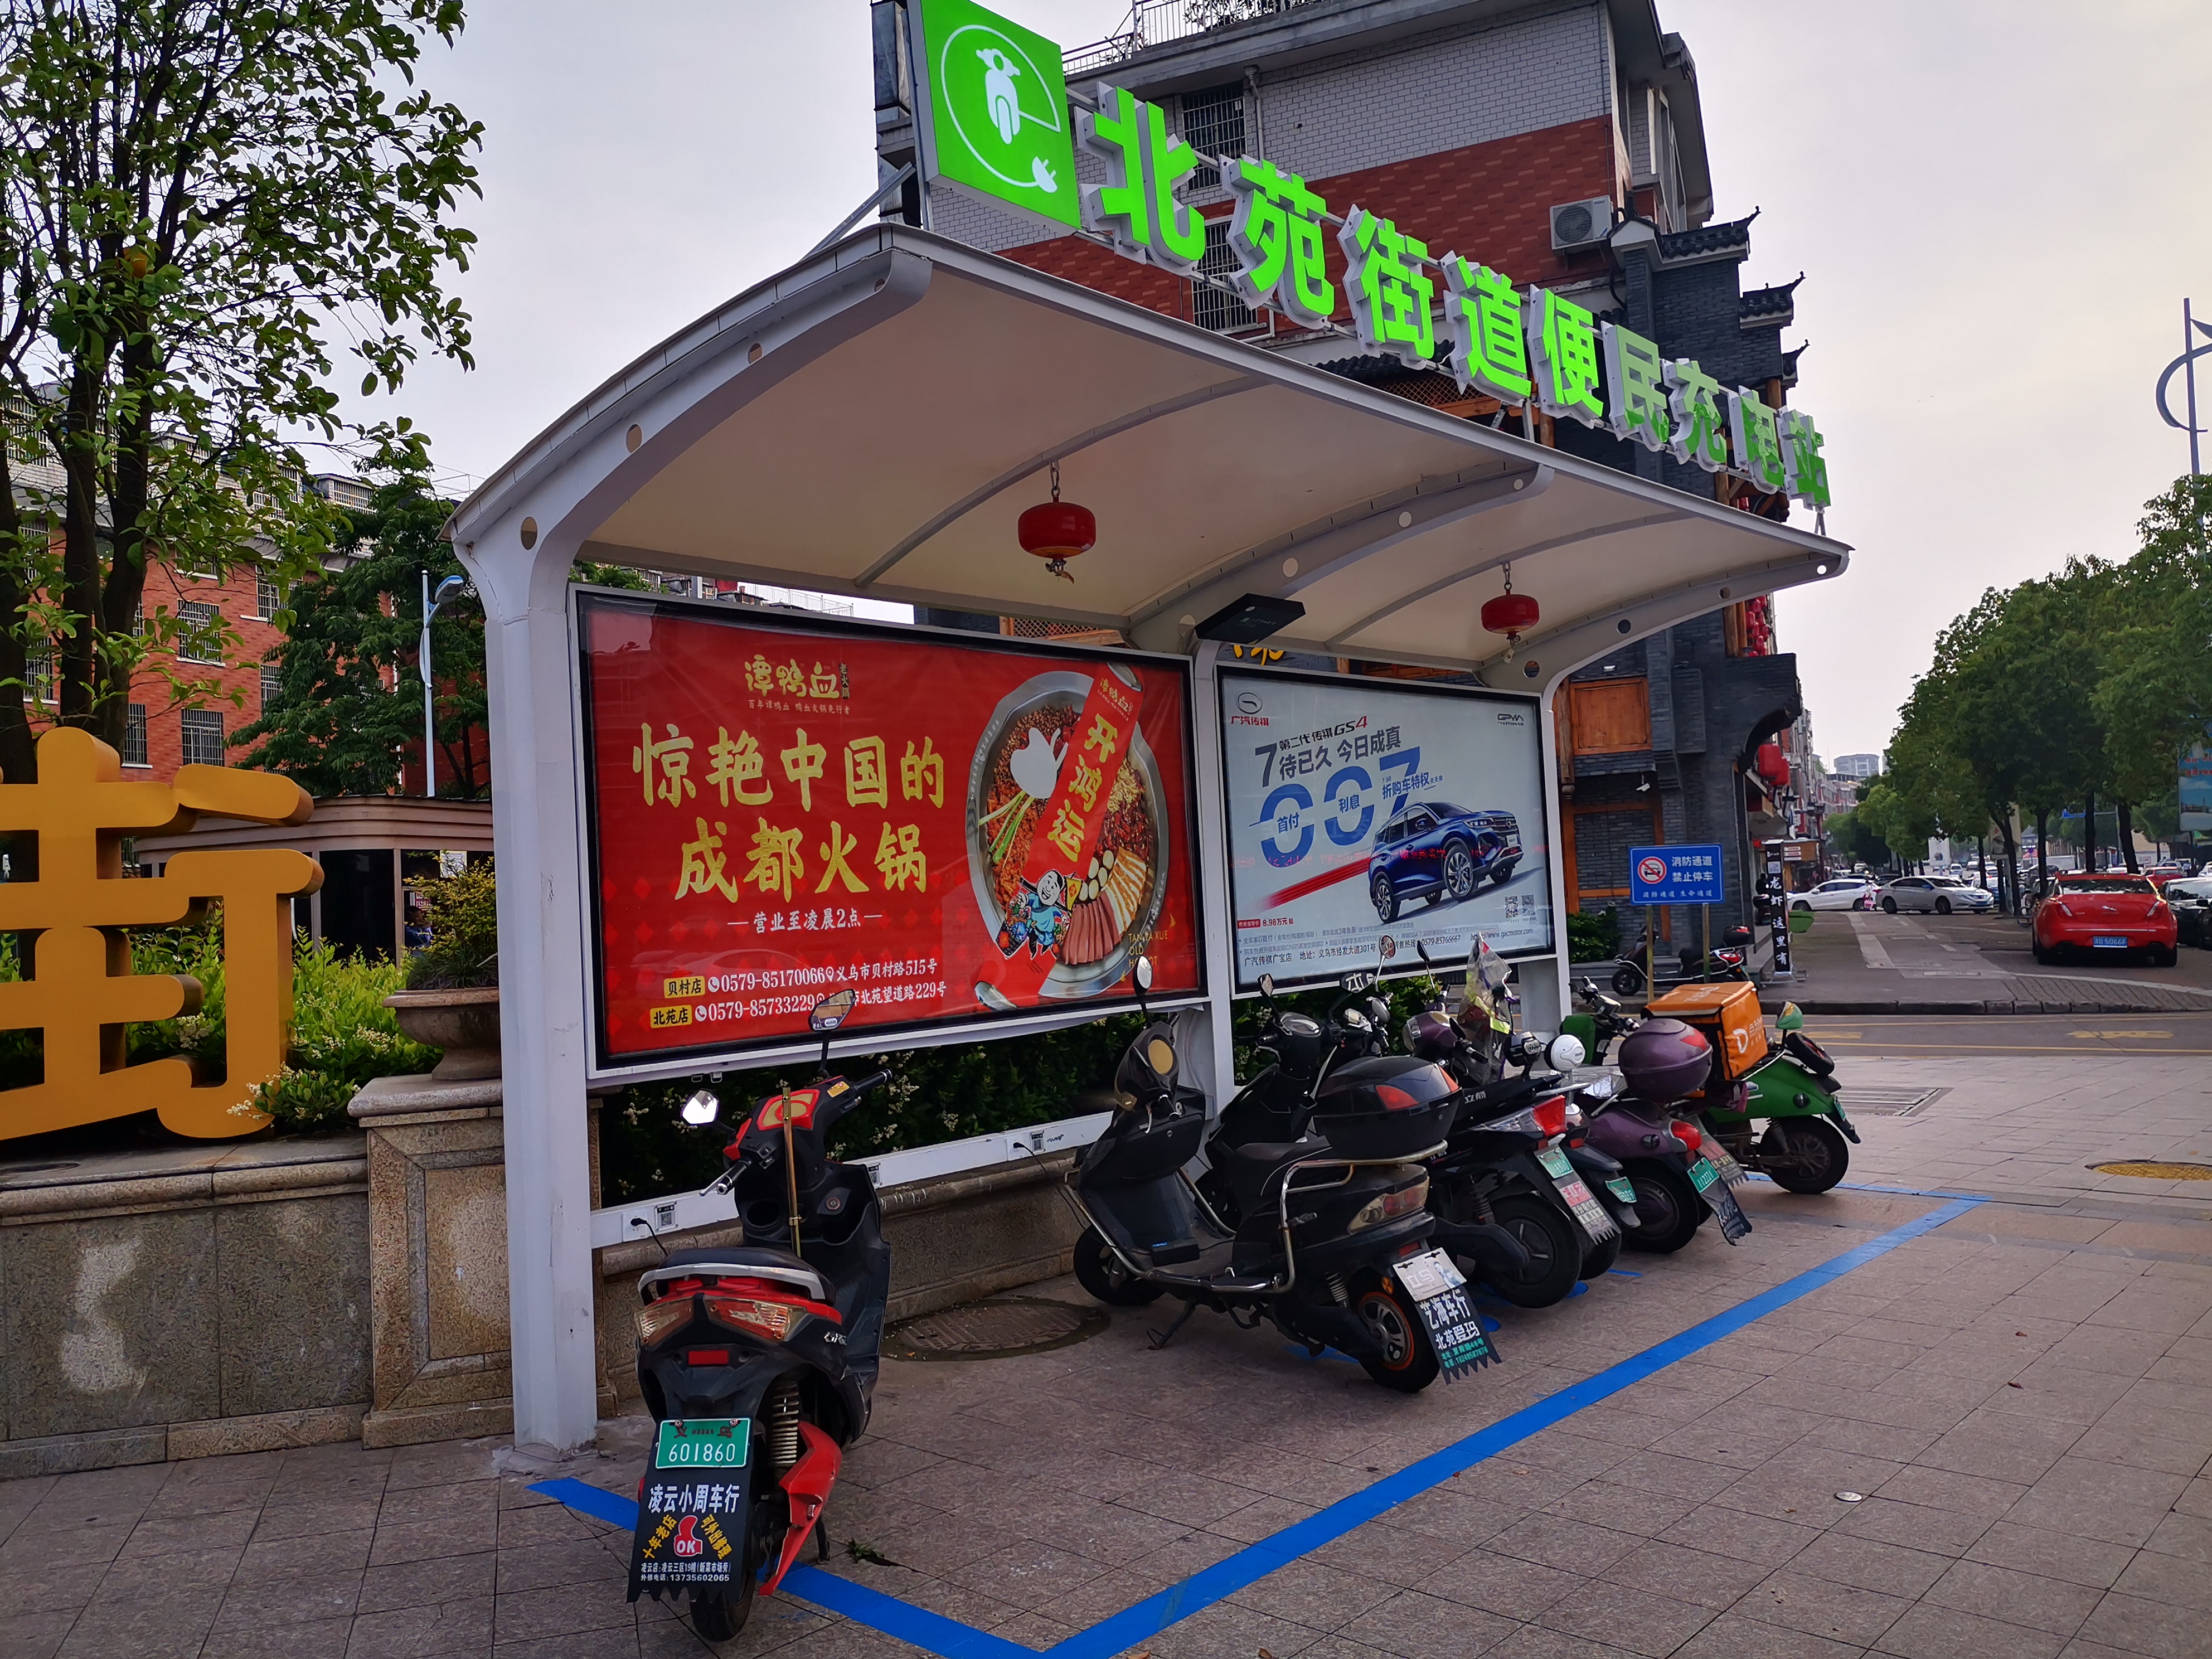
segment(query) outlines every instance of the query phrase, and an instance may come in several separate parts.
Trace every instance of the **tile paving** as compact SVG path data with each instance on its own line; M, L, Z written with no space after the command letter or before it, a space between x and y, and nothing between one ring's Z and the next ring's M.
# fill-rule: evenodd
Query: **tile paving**
M1899 1182L1951 1163L1995 1199L1447 1480L1127 1650L1161 1659L1459 1659L1875 1656L1890 1659L2212 1655L2212 1204L2154 1182L2148 1196L2074 1176L2089 1140L2124 1155L2211 1135L2201 1080L2151 1074L2084 1122L2085 1075L1990 1077L1988 1060L1923 1116L1869 1122L1857 1174ZM852 1451L830 1513L834 1573L1035 1650L1051 1647L1448 1444L1935 1207L1930 1198L1862 1190L1805 1199L1747 1188L1758 1231L1734 1250L1707 1232L1674 1258L1635 1257L1558 1310L1494 1309L1504 1364L1408 1401L1376 1390L1355 1367L1203 1317L1164 1352L1145 1340L1154 1311L1118 1311L1106 1333L1076 1346L1011 1361L888 1365L872 1435ZM484 1656L641 1658L708 1652L670 1606L623 1600L628 1535L528 1490L543 1474L492 1442L374 1452L344 1445L0 1484L0 1659L132 1656ZM777 1597L725 1653L864 1659L923 1650L791 1597ZM641 1423L626 1419L562 1472L627 1494L641 1461ZM2043 1169L1985 1151L2006 1125L2056 1144ZM848 1540L896 1565L845 1553Z

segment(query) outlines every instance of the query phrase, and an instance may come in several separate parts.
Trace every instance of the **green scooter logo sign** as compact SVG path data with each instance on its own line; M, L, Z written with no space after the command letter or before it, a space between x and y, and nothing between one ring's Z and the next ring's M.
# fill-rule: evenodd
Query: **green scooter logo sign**
M1053 43L968 0L921 0L920 15L929 85L926 167L930 174L1065 228L1078 228L1080 215L1061 55Z

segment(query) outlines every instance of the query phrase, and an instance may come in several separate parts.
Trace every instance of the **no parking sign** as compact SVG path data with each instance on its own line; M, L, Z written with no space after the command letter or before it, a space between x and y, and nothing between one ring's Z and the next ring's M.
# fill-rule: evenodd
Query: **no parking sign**
M1630 849L1631 902L1637 905L1682 904L1713 905L1723 902L1722 848L1718 844L1698 845L1636 848Z

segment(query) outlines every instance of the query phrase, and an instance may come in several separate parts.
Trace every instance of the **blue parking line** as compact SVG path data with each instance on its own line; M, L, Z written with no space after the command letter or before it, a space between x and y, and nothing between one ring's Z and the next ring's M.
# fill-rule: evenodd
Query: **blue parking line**
M1960 1194L1941 1206L1794 1277L1590 1377L1579 1381L1344 1498L1044 1650L1044 1659L1108 1659L1158 1634L1451 1478L1680 1361L1990 1200L1980 1195ZM1037 1659L1037 1651L814 1568L799 1566L784 1582L791 1594L945 1659ZM598 1519L628 1528L636 1524L634 1501L574 1480L559 1480L531 1487Z

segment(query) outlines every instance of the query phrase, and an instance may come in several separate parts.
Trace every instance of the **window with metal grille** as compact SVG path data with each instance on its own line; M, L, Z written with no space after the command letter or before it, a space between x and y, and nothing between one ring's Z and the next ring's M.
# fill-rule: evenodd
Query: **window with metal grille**
M1254 312L1228 289L1201 282L1193 284L1194 319L1199 325L1217 331L1231 331L1252 326L1257 321ZM1238 263L1229 244L1229 220L1220 219L1207 222L1206 251L1200 262L1200 274L1224 279L1238 269Z
M1247 139L1242 83L1232 82L1186 93L1182 100L1183 137L1201 156L1241 155ZM1192 175L1193 188L1209 188L1219 186L1219 171L1212 166L1200 165Z
M217 664L222 662L220 641L216 633L220 619L220 609L213 604L193 601L181 602L179 613L181 628L176 654L180 661Z
M280 665L274 659L263 661L260 671L261 709L265 714L277 703L282 696L282 674Z
M54 699L54 660L51 653L37 653L27 656L24 678L27 693L40 702L52 702Z
M185 710L181 713L182 759L185 764L221 765L224 764L223 720L221 713L207 710Z
M270 576L257 573L257 615L263 620L274 619L281 603L281 598L276 583Z
M122 763L127 766L144 767L149 765L147 709L143 703L127 704L124 735Z

